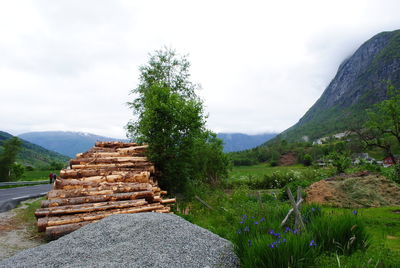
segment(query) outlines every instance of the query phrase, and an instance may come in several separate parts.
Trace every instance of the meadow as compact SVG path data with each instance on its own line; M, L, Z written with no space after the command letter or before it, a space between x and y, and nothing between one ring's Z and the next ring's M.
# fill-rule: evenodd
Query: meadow
M25 171L22 177L19 181L34 181L49 180L49 175L50 173L54 173L57 174L58 177L60 172L59 170L33 170L31 171Z
M179 199L174 212L186 219L219 235L233 242L236 251L243 267L397 267L400 263L400 207L358 208L338 208L313 204L302 205L302 215L306 226L304 230L296 230L293 218L285 226L280 227L281 222L291 207L282 194L272 194L278 192L284 192L282 188L276 188L272 190L266 187L258 190L254 181L260 182L273 176L276 181L282 179L286 182L290 176L296 176L288 183L295 184L302 180L308 182L331 176L334 172L330 169L317 169L310 167L295 166L289 167L270 167L266 165L258 165L247 167L235 167L231 172L230 177L223 187L219 188L206 186L202 184L191 185L188 196L197 196L209 205L211 209L207 207L196 199Z

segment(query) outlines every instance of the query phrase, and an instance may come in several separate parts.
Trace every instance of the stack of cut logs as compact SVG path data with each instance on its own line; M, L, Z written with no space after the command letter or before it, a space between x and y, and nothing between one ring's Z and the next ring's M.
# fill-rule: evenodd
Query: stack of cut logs
M55 181L54 188L47 195L47 200L42 201L41 208L36 210L35 215L38 219L37 223L39 231L45 231L47 236L54 238L71 232L87 224L95 222L110 215L116 214L146 212L153 212L170 213L170 207L165 204L175 203L175 199L164 199L160 197L167 192L160 189L152 176L154 172L154 167L144 155L147 145L141 146L134 143L112 142L97 142L95 146L85 153L76 154L76 159L70 160L70 169L61 170L59 178Z

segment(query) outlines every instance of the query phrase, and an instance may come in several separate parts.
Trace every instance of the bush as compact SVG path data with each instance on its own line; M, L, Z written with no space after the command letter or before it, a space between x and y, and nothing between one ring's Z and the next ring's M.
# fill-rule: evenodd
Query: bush
M273 167L278 166L278 161L276 160L271 160L270 162L270 166Z
M304 189L311 185L314 182L310 180L297 180L287 184L285 187L280 190L279 199L284 200L288 200L289 198L287 194L287 188L290 188L291 192L292 192L294 197L296 196L297 190L299 186L302 187L302 196L304 199L305 195Z
M339 153L335 151L328 155L328 158L332 160L332 165L337 169L337 173L344 173L346 168L348 168L351 164L351 160L347 153Z
M302 162L304 166L311 166L312 162L312 158L311 155L307 154L305 154L303 158L303 161Z

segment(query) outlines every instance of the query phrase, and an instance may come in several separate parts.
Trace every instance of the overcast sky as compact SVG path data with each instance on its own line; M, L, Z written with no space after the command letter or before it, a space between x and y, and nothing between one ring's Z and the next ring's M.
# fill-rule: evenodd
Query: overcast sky
M0 1L0 129L15 135L26 132L56 130L79 131L120 138L125 137L124 125L134 116L125 103L134 97L128 93L138 84L138 67L147 62L149 53L166 46L174 49L181 54L188 54L191 65L192 82L201 84L202 90L198 92L204 102L208 118L208 127L216 132L240 132L245 133L280 132L296 123L320 96L335 74L340 63L349 56L365 41L381 31L400 29L400 0L359 1L355 0L275 1L187 1L132 1L69 0L53 1Z

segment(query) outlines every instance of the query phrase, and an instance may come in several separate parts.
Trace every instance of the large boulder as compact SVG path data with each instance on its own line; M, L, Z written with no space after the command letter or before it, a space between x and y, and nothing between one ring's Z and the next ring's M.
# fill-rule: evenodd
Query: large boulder
M238 260L234 253L230 242L175 215L156 213L138 213L136 214L113 215L96 223L90 224L68 235L44 245L23 251L10 258L0 262L0 267L129 267L238 267Z

